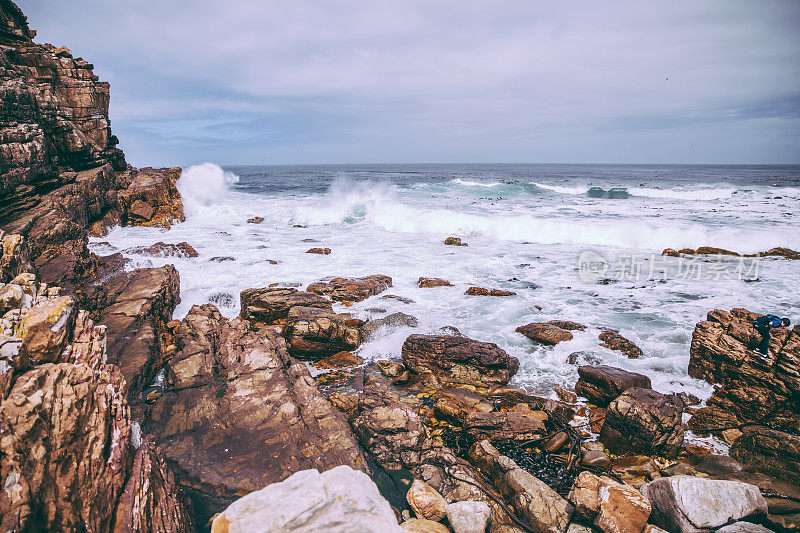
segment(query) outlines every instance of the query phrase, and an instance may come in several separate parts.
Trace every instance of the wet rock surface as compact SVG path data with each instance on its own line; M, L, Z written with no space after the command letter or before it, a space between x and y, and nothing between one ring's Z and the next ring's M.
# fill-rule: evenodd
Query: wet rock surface
M422 288L426 288L446 286L453 286L452 282L439 278L434 278L420 277L418 280L417 285Z
M316 307L322 309L331 309L332 304L330 300L319 295L300 291L291 287L268 287L256 289L247 289L241 292L240 296L241 308L240 316L247 320L269 324L279 319L286 318L291 307Z
M361 301L373 295L377 295L393 285L391 277L384 275L372 275L359 278L350 278L336 277L310 284L305 291L325 296L335 301Z
M642 350L631 341L620 335L618 330L610 329L603 329L599 335L600 345L609 349L622 352L624 354L629 358L638 358L643 354Z
M549 345L553 345L573 339L573 335L570 331L586 329L583 325L573 322L556 320L548 322L537 322L518 327L515 331L540 344Z
M626 371L622 369L603 365L588 366L578 367L579 379L575 387L576 394L586 397L590 401L598 406L605 407L629 388L651 388L650 379L645 375Z
M181 242L176 244L166 243L160 241L152 245L144 247L137 247L125 250L125 253L132 254L147 255L157 257L170 257L187 258L198 257L198 253L188 242Z
M402 346L402 358L405 366L418 373L432 373L445 381L487 387L495 385L506 385L519 368L519 361L492 343L486 343L459 336L410 335Z
M295 356L309 358L317 358L343 351L349 351L357 349L361 343L360 321L353 322L351 315L344 313L340 314L328 309L323 309L315 307L297 307L290 308L286 318L286 331L285 335L290 352Z

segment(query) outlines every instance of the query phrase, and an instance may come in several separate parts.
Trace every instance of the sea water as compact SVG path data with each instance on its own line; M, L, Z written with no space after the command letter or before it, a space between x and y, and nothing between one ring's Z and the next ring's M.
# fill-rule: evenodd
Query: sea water
M179 182L187 219L168 230L120 226L91 244L100 255L120 251L130 259L129 268L174 264L181 274L181 302L174 315L182 319L193 305L212 302L230 319L239 314L239 294L243 289L281 283L307 284L329 276L390 275L395 285L386 292L412 299L413 303L373 297L347 308L337 303L335 308L369 320L400 311L418 317L419 327L388 330L358 350L363 359L399 359L403 341L410 333L437 333L450 325L471 338L495 343L522 362L512 384L550 395L554 386L572 388L577 378L577 366L566 361L597 362L647 374L660 392L685 391L706 399L712 387L687 375L692 329L711 309L741 307L800 320L800 261L777 259L702 258L696 259L661 257L663 248L714 246L751 254L779 246L800 250L800 167L682 166L503 165L240 166L224 168L209 163L186 168ZM553 347L539 346L515 331L519 325L554 319L575 320L588 327L574 333L574 339ZM125 251L157 242L188 242L200 253L197 258L151 257ZM602 327L616 328L645 353L636 360L599 346L597 336ZM517 292L513 297L466 296L464 291L471 285ZM447 278L454 287L420 288L415 284L420 276ZM588 194L591 187L625 189L628 197L610 198ZM444 246L447 236L461 237L468 247ZM330 247L331 255L307 254L311 247ZM264 217L262 224L247 223L248 217Z

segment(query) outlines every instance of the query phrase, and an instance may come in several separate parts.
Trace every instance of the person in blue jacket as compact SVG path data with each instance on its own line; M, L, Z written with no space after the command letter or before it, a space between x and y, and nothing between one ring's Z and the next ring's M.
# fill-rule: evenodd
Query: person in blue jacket
M762 337L761 343L759 347L759 352L763 355L767 355L769 346L771 329L777 327L788 327L791 321L787 318L781 318L775 315L767 314L754 319L753 325Z

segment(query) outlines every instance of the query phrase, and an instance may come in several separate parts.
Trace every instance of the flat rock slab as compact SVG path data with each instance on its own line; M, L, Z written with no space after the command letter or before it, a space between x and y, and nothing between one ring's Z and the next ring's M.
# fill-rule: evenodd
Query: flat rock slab
M355 302L364 300L370 296L379 294L392 286L392 278L385 275L372 275L364 277L356 278L335 277L311 284L305 289L308 292L326 296L335 301L351 301Z
M585 365L578 368L579 379L575 387L576 393L587 398L591 402L601 407L605 407L629 388L651 388L651 382L649 378L642 374L626 371L619 368L602 365Z
M537 322L518 327L515 331L540 344L549 345L553 345L574 339L571 331L576 330L582 330L586 327L578 323L567 321L556 320L547 322Z
M304 307L314 307L322 309L332 309L332 302L328 299L317 294L299 291L295 288L287 287L248 288L240 293L241 310L240 315L244 319L268 324L280 319L286 318L290 309L297 306Z

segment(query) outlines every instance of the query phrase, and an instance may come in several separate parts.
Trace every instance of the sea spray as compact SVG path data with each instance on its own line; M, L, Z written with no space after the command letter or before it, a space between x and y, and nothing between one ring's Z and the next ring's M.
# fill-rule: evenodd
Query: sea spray
M178 183L178 188L182 198L185 212L188 216L195 215L204 207L210 206L220 201L228 192L231 185L239 181L238 176L230 172L226 172L219 166L208 162L191 166L183 171Z

